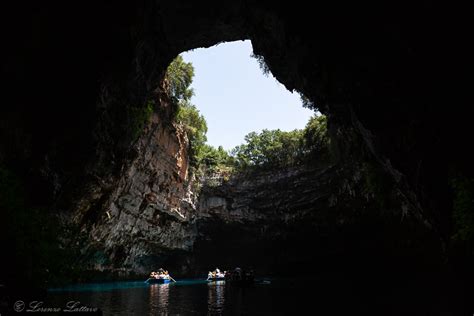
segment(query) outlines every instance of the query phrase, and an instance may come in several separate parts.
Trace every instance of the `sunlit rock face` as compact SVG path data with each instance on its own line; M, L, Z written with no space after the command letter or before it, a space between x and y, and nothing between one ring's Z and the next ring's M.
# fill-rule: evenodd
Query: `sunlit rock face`
M258 222L261 215L253 208L230 203L226 195L209 194L209 200L200 202L204 213L200 221L192 222L198 211L194 193L188 185L184 138L171 124L172 108L164 101L160 85L166 65L180 52L199 47L207 47L223 41L251 39L256 54L263 56L270 70L287 88L302 91L329 117L329 128L340 157L362 156L377 165L411 207L398 209L401 215L408 209L412 216L433 229L445 243L451 232L452 193L448 187L446 165L453 174L472 175L472 157L464 135L470 135L469 96L472 69L470 39L470 10L453 13L447 7L425 2L419 4L387 3L298 2L198 1L160 1L156 0L121 4L106 2L79 5L71 9L67 3L35 4L18 3L3 11L1 22L2 38L7 47L1 54L2 75L6 79L0 112L0 162L18 174L23 181L30 203L61 214L65 221L79 225L89 241L84 246L84 254L91 255L96 250L101 262L96 269L143 272L149 266L163 262L170 249L188 252L193 248L196 229L216 216L218 221L235 224L247 217ZM133 108L144 108L153 100L154 115L151 123L137 126ZM296 199L290 197L281 205L304 204L316 197L309 193ZM309 181L308 190L322 187ZM140 137L135 137L137 128L146 130ZM288 215L282 208L277 221ZM268 206L267 211L277 212L278 207ZM286 182L297 183L291 175ZM241 205L256 198L240 200Z
M161 265L176 252L188 252L192 250L195 229L192 224L196 215L196 196L192 189L193 182L188 176L188 142L184 133L178 129L164 123L157 115L153 115L149 124L135 146L136 157L127 164L117 182L113 182L104 195L97 191L84 197L78 204L72 224L82 226L82 232L88 236L82 251L87 269L100 271L107 275L117 275L125 278L135 274L144 275ZM101 200L95 203L96 207L91 207L91 200L98 192Z

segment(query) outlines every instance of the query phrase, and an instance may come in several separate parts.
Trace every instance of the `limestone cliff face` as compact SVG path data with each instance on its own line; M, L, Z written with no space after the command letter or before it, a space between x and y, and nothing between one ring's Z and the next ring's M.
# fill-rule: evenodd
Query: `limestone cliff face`
M376 162L364 159L365 155L344 142L357 143L356 133L342 133L333 137L333 144L345 147L344 160L335 157L288 168L277 168L234 175L229 179L207 177L197 180L189 176L188 153L188 142L184 132L155 112L144 131L133 146L134 154L118 175L107 180L97 181L75 205L72 214L65 214L66 221L79 228L82 236L80 243L82 268L106 277L127 277L142 276L162 265L180 275L200 275L214 266L231 267L237 265L255 267L260 273L277 274L295 267L309 269L316 259L319 265L329 265L343 257L349 262L361 254L370 258L373 251L391 250L382 256L387 261L394 262L394 256L416 253L429 257L441 250L418 251L425 246L439 244L432 226L420 217L419 210L397 181L384 168L380 168ZM411 250L404 249L407 243L411 245Z
M81 230L85 237L83 253L87 269L126 276L132 274L146 274L175 252L192 250L194 231L193 221L196 215L196 197L191 189L193 182L188 175L188 158L187 149L188 143L185 132L154 115L134 147L136 157L125 166L120 177L107 188L98 186L96 193L100 195L99 204L94 208L89 195L87 199L80 201L74 215L74 225L81 225Z
M198 235L195 248L199 268L203 269L217 263L225 267L237 265L256 268L260 273L283 273L283 267L300 260L308 262L312 256L309 245L322 226L327 224L328 220L322 220L331 204L335 194L333 180L337 168L332 166L316 169L301 167L242 175L218 185L205 185L201 193L199 206ZM306 247L300 247L302 241Z
M302 166L238 176L226 182L204 186L200 199L200 221L218 219L225 223L260 223L265 227L267 221L271 222L275 219L287 222L292 221L296 218L304 216L305 212L318 207L318 203L326 208L329 197L336 192L331 192L332 187L330 185L333 168L329 166L318 170Z
M285 274L294 269L317 270L336 264L348 264L353 267L367 260L374 260L373 252L377 253L376 259L400 268L407 263L400 259L412 256L410 260L414 270L420 255L430 257L439 250L423 250L423 245L436 245L438 241L429 227L421 222L414 216L413 208L395 185L388 185L385 194L391 197L383 202L374 199L374 189L369 182L372 177L369 164L358 161L347 163L326 164L317 168L310 166L302 166L279 170L243 175L220 184L205 185L201 193L199 207L198 234L194 248L197 269L205 269L218 263L223 266L231 267L237 265L256 268L261 273Z

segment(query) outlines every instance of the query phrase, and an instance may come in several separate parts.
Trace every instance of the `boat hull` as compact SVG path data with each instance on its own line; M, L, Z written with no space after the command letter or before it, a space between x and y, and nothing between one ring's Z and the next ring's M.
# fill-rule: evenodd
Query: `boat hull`
M157 279L149 278L149 279L145 281L146 283L153 284L166 284L171 282L171 280L169 279Z
M225 277L216 277L214 278L210 278L206 280L210 282L215 281L225 281Z

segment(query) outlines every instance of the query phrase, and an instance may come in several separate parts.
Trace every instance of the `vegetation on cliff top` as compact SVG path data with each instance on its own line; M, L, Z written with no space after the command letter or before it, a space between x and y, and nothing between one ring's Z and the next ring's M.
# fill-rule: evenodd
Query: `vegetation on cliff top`
M191 86L194 75L194 69L191 63L186 63L179 54L168 67L166 75L166 79L169 85L169 93L172 103L176 106L175 120L185 131L189 141L189 149L190 165L194 168L198 168L201 163L203 154L206 150L206 142L207 124L205 119L200 113L196 106L191 104L190 100L194 93Z
M326 116L312 116L304 129L296 129L292 131L270 130L264 129L261 133L252 132L245 136L245 143L234 148L231 152L232 157L234 157L234 164L237 170L251 170L293 166L305 163L312 157L318 155L320 161L326 161L329 156L329 139L326 132Z
M175 120L185 130L189 140L189 150L191 167L213 173L218 172L229 173L292 166L304 163L314 156L319 155L321 160L327 160L329 153L329 139L327 135L327 122L325 116L313 116L309 121L304 129L296 129L292 131L270 130L264 129L261 133L253 132L246 135L244 143L227 152L222 147L216 148L206 144L207 123L205 119L199 112L195 105L191 104L190 100L194 93L191 87L194 71L192 64L184 62L183 57L179 56L168 66L166 77L169 84L169 90L170 98L177 108Z

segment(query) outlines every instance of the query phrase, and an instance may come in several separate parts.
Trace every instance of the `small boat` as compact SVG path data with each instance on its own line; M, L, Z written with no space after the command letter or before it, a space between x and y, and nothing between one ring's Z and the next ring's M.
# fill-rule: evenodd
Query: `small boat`
M145 283L152 284L166 284L172 282L170 281L177 282L167 273L169 272L161 268L156 272L152 271L149 277L145 282Z
M207 280L208 282L217 281L224 281L227 279L223 276L217 276L213 277L209 277Z
M226 271L223 272L223 273L217 268L213 271L208 273L208 276L207 281L211 281L209 282L216 281L222 281L226 279L225 276Z
M171 279L165 278L150 278L146 280L145 283L152 284L166 284L171 282Z
M253 270L245 271L238 267L228 274L228 276L226 284L230 284L233 285L246 287L247 286L251 286L255 284L254 273L253 275Z

